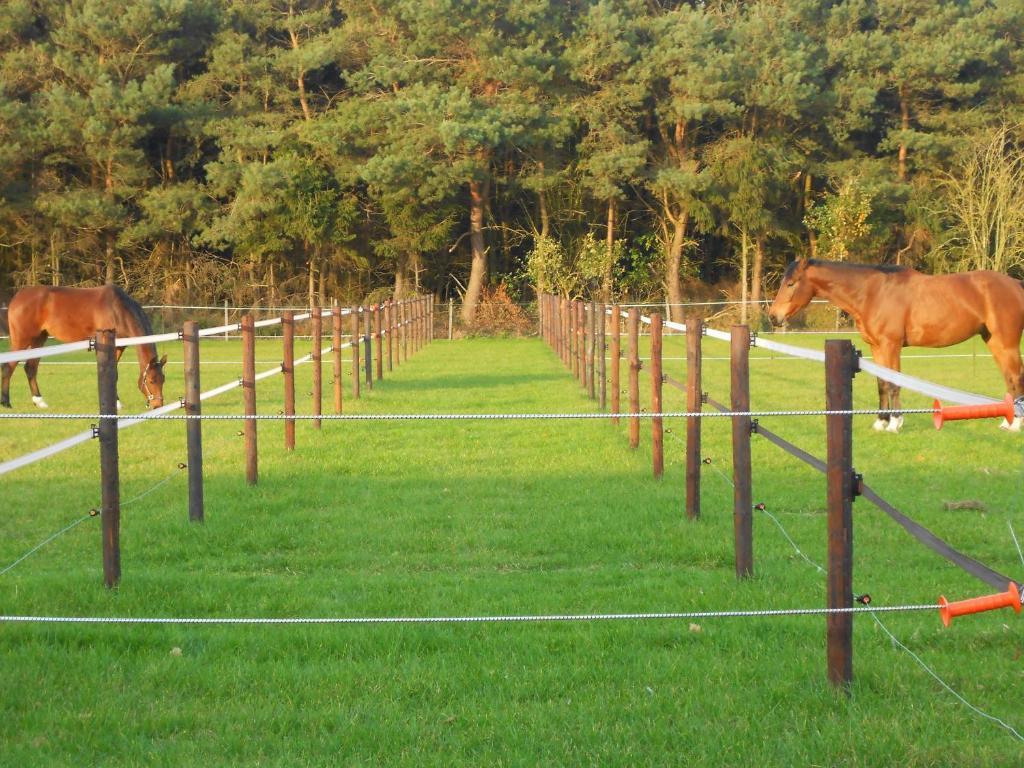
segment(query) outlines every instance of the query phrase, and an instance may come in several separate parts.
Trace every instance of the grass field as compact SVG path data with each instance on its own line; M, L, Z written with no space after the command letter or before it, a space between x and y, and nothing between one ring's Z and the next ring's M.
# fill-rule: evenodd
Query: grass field
M1022 764L1024 743L955 700L867 615L855 619L854 688L844 696L825 681L824 617L600 623L391 626L79 626L0 624L0 765L654 765L1005 766ZM667 424L665 478L652 480L646 421L639 451L628 449L625 426L602 421L406 422L298 423L297 449L286 454L281 423L260 423L260 483L246 487L239 422L205 422L206 524L188 524L182 422L149 423L121 433L123 583L116 592L103 589L98 518L84 521L0 577L0 614L147 616L423 616L720 610L824 606L824 577L800 558L768 517L755 516L755 578L738 584L733 574L731 506L729 423L716 418L704 422L703 518L684 520L683 424ZM910 417L901 436L874 434L867 416L855 421L855 465L879 493L954 545L1005 574L1024 572L1007 523L1024 535L1022 438L1001 433L994 421L952 424L935 433L927 416ZM346 376L346 412L589 412L595 407L540 340L474 340L432 343L355 402ZM946 630L935 613L880 614L883 625L968 700L1021 730L1021 619L1006 610L957 620ZM0 569L98 504L98 456L94 442L0 478ZM855 588L881 605L928 603L992 591L919 546L868 502L855 504ZM764 441L754 438L754 492L811 560L825 561L824 478ZM824 403L822 366L755 352L751 365L753 408L818 408ZM1003 391L994 365L978 341L950 350L966 358L906 358L903 370L956 387L996 395ZM41 386L53 412L95 412L96 384L88 354L41 364ZM88 423L0 421L0 462L87 428ZM202 346L204 390L238 377L238 343L212 340ZM765 419L763 423L817 456L824 454L824 422L816 418ZM705 388L719 400L728 398L727 345L705 339ZM282 381L276 376L258 386L261 413L280 410ZM122 401L140 408L131 353L122 362ZM167 394L181 394L180 349L169 345ZM862 374L855 379L856 407L875 405L876 381ZM238 390L203 404L205 413L238 413ZM257 371L280 361L278 342L260 341ZM32 408L20 370L12 392L16 408ZM308 412L309 365L299 371L299 409ZM944 501L979 500L986 510L944 510ZM665 408L683 410L683 394L668 387ZM822 337L792 336L783 340L820 348ZM684 362L668 359L665 372L684 379ZM665 356L682 357L682 339L671 338ZM924 397L904 393L906 407L930 406Z

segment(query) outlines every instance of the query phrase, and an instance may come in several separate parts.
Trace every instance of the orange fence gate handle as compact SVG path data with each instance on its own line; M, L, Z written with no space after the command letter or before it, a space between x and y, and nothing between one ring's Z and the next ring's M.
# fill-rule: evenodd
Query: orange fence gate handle
M948 627L954 617L992 610L1005 607L1012 607L1017 614L1021 613L1021 595L1018 586L1011 581L1006 592L949 603L943 595L939 597L940 613L943 624Z

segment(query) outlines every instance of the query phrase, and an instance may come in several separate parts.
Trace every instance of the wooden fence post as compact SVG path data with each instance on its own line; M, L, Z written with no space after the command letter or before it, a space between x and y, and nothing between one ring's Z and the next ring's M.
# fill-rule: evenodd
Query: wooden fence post
M827 442L828 555L828 608L849 608L853 603L852 579L853 563L853 537L852 504L858 489L852 461L852 416L848 414L826 416ZM849 410L853 408L852 382L856 367L855 353L850 340L830 340L825 342L826 410ZM827 617L827 643L828 677L833 685L846 687L853 681L852 646L853 615L849 613L829 613Z
M448 340L453 340L454 301L450 297L448 304Z
M373 316L374 306L372 305L366 308L364 320L365 322L364 341L365 373L365 382L368 390L373 390L373 359L372 342Z
M282 314L283 354L282 370L284 382L284 413L286 417L284 425L285 446L286 450L293 450L295 445L295 419L287 418L295 415L294 352L294 312L285 310Z
M597 399L597 303L592 299L589 306L590 316L588 324L589 347L588 374L588 394L591 399Z
M687 366L687 410L694 413L702 410L702 346L703 324L702 319L696 315L692 315L686 320ZM701 440L701 417L687 417L686 454L687 458L686 479L686 511L688 519L699 519L700 512Z
M189 517L190 522L204 522L202 432L202 425L199 419L186 420L186 436L188 479ZM191 416L201 416L200 393L200 358L198 324L193 321L186 321L183 326L182 336L183 342L185 389L185 414Z
M599 356L598 379L599 377L599 406L602 411L607 411L607 368L606 349L607 305L603 303L598 305L599 318L598 316L598 333L597 352Z
M612 308L610 353L611 357L611 381L612 401L611 405L612 413L619 414L621 406L621 312L619 305L615 304ZM615 426L619 424L620 420L617 415L614 419Z
M734 507L735 570L737 578L746 578L753 575L752 515L751 451L750 447L752 422L750 416L732 416ZM749 378L749 353L751 338L748 325L733 325L731 329L731 407L733 412L745 412L750 410Z
M119 458L118 449L118 423L115 418L100 419L97 428L100 449L102 536L102 547L104 582L106 587L113 588L119 584L121 573L119 537L120 517ZM117 415L117 369L116 338L114 330L100 330L95 336L99 406L99 412L103 415Z
M242 354L243 366L242 383L244 407L245 414L250 417L256 415L255 366L255 333L254 318L250 313L242 316ZM258 481L257 423L253 418L247 418L244 423L243 431L245 442L246 468L246 480L248 485L255 485Z
M320 416L322 412L322 312L320 306L314 306L311 313L312 347L312 410L314 416ZM317 418L313 420L314 429L322 429L321 419Z
M578 346L577 350L579 359L579 376L580 384L586 391L587 387L587 344L588 328L586 306L586 302L580 299L577 303L578 331Z
M353 398L360 399L360 379L361 375L360 356L360 346L361 342L360 331L360 315L362 311L362 307L353 306L351 310L351 328L352 372Z
M342 360L341 338L342 322L341 309L336 304L332 309L332 336L333 370L334 412L340 415L343 411Z
M635 307L629 309L627 322L629 369L629 401L630 413L638 414L640 409L639 396L639 373L641 366L639 355L639 310ZM631 448L637 448L639 444L639 417L635 415L629 419L629 444Z
M387 343L387 371L392 373L394 366L394 330L395 326L394 319L394 303L392 299L388 299L385 305L385 319Z
M376 358L376 377L377 381L383 380L383 338L384 336L382 322L382 306L379 302L374 308L374 340L376 347L375 352Z
M662 353L663 341L662 337L663 323L661 313L651 313L651 365L650 376L652 385L651 408L652 413L661 413L663 402L662 396L663 380ZM652 419L652 446L653 472L656 479L662 478L664 471L664 445L663 418L655 415Z

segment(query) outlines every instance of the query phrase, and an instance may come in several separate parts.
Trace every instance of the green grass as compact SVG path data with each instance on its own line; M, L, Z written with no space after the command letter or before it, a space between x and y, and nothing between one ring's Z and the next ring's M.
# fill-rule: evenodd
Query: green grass
M779 765L1012 765L1021 763L1022 743L963 707L862 615L855 620L855 684L847 697L826 683L823 617L605 623L395 626L73 626L0 624L0 765ZM205 422L206 524L189 525L184 478L184 424L152 423L121 432L122 499L128 501L171 474L173 479L122 511L122 587L103 589L98 519L89 519L0 578L2 613L133 616L360 616L524 614L811 607L824 605L824 579L797 556L769 519L755 517L755 578L737 583L732 566L732 488L714 471L704 471L702 520L688 523L683 516L682 424L668 424L666 477L652 480L646 421L640 450L628 450L625 426L601 421L325 423L321 432L300 421L296 451L285 453L281 423L260 423L260 484L247 488L238 422ZM855 465L878 492L961 549L1011 576L1022 571L1006 522L1024 534L1021 439L1000 433L994 421L952 424L936 434L927 417L910 417L901 436L874 434L866 417L855 421ZM347 412L591 411L595 407L539 340L435 342L355 402L346 376ZM945 630L934 613L881 615L886 626L971 702L1019 727L1021 620L1006 611L957 620ZM0 569L98 503L97 448L92 442L0 479ZM971 597L990 590L917 545L869 503L855 504L855 585L882 606ZM824 478L764 441L754 440L754 489L811 559L825 562ZM822 366L756 354L751 364L754 408L814 408L824 405ZM41 385L53 412L94 412L95 380L91 367L42 362ZM999 374L984 352L973 358L907 360L903 369L960 388L999 394ZM0 461L86 428L84 423L1 421ZM238 345L217 340L203 343L204 390L237 377ZM825 451L821 418L775 419L763 423L818 456ZM726 345L705 339L705 388L722 401L729 395ZM729 423L717 419L704 422L704 454L729 475ZM261 413L279 411L282 382L278 376L258 385ZM876 382L862 374L854 381L857 407L873 407ZM122 400L138 409L133 359L124 359ZM180 350L169 345L168 394L181 393ZM206 413L237 413L238 391L204 403ZM969 499L984 502L987 511L945 511L943 501ZM260 371L280 359L276 341L259 343ZM309 365L299 369L298 398L308 413ZM31 408L20 371L12 393L16 407ZM683 394L667 388L665 408L683 410ZM667 340L666 356L682 355L681 339ZM683 361L669 360L666 371L682 379ZM820 347L820 336L783 339ZM906 392L905 406L930 403Z

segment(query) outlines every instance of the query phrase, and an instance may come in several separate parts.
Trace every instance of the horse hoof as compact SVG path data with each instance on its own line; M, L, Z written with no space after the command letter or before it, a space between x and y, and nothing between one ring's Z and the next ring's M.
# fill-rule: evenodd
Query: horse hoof
M873 430L881 432L886 430L888 426L888 421L880 418L879 418L873 423L872 428Z
M1008 423L1004 420L1000 421L999 428L1012 433L1020 433L1022 426L1022 417L1016 416L1012 423Z
M38 408L45 409L49 407L45 400L40 396L33 396L32 401Z
M902 416L897 417L892 417L889 422L888 426L886 428L887 431L893 433L898 433L902 427L904 420Z

